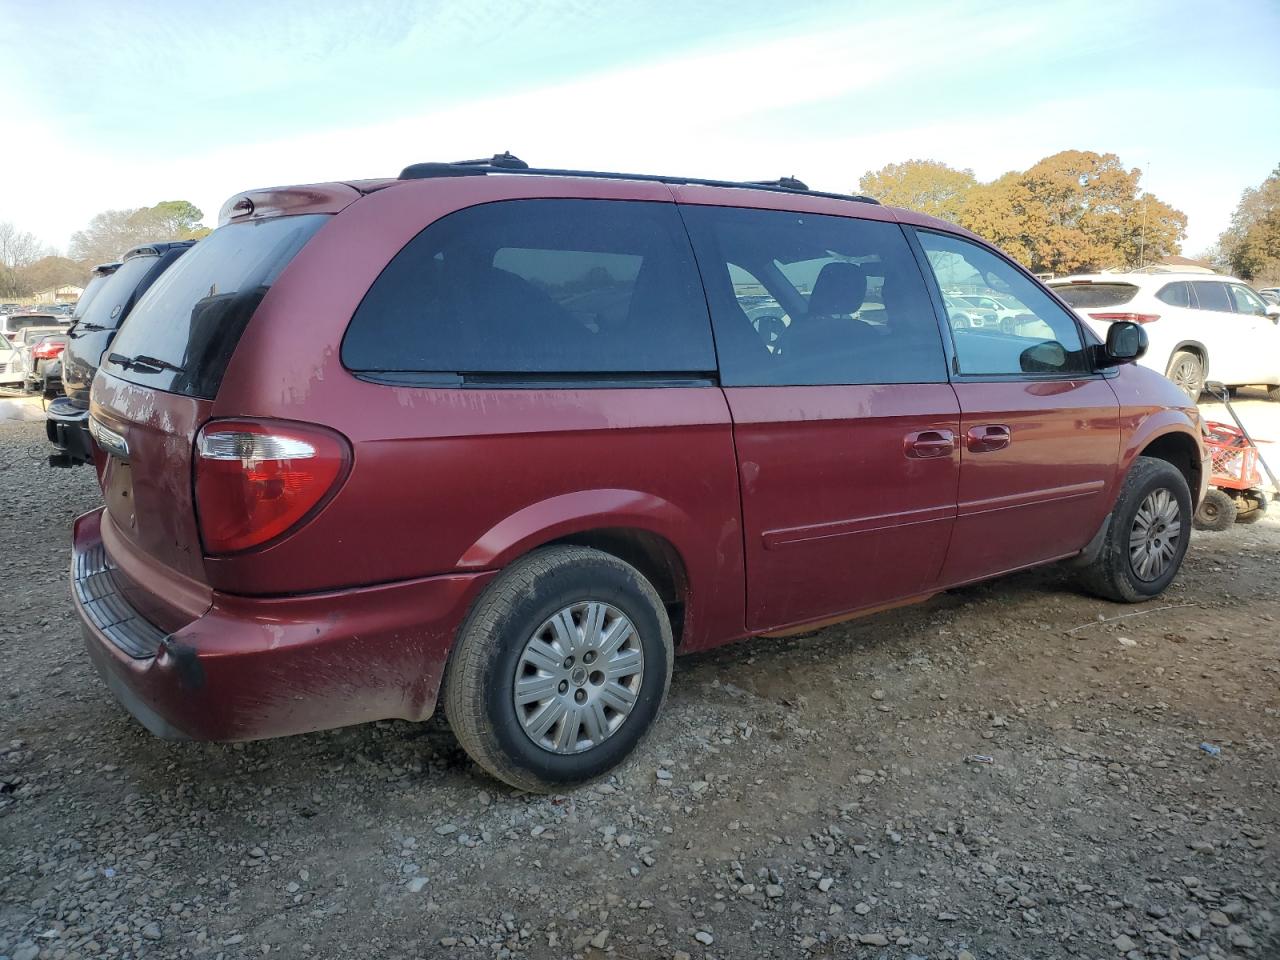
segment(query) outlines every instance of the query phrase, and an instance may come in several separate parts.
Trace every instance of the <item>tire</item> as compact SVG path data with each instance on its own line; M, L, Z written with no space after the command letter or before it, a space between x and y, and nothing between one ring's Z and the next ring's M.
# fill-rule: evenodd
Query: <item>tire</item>
M1081 573L1082 586L1095 595L1118 602L1141 602L1160 595L1176 576L1188 546L1192 515L1192 499L1186 480L1182 473L1166 461L1148 457L1138 457L1126 477L1110 518L1099 554ZM1145 558L1159 563L1156 569L1138 569ZM1172 536L1167 533L1176 521L1177 526Z
M635 568L610 554L584 547L562 546L539 549L511 565L480 596L461 628L444 680L444 710L458 741L475 762L498 779L527 792L556 792L594 779L617 767L635 748L653 724L669 688L674 651L671 627L664 605L652 585ZM599 669L611 629L625 634L624 618L634 629L612 658L616 670L634 670L621 679L610 679ZM525 695L541 698L519 707L515 699L522 679ZM537 731L541 721L558 716L546 731ZM577 642L573 654L560 659L568 645ZM601 639L583 650L593 633ZM629 692L635 700L622 711ZM561 617L567 613L573 636Z
M1265 495L1259 492L1246 495L1245 499L1251 506L1246 510L1238 510L1236 517L1236 523L1248 525L1256 523L1266 515L1269 501Z
M1268 385L1265 387L1268 399L1276 402L1280 402L1280 385Z
M1192 352L1181 350L1173 353L1165 375L1184 391L1193 402L1197 400L1205 387L1205 369L1201 358Z
M1195 514L1194 525L1197 530L1220 532L1230 529L1236 520L1238 511L1235 501L1222 490L1210 486Z

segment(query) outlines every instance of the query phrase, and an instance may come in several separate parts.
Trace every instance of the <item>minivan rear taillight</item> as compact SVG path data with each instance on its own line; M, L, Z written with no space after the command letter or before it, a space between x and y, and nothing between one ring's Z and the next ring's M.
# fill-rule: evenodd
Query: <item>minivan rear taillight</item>
M209 554L234 553L264 544L299 526L328 501L345 475L351 459L349 445L341 435L321 427L290 422L225 420L206 423L196 438L194 477L196 510L205 551Z
M1157 321L1160 317L1156 315L1131 312L1092 312L1088 315L1093 319L1109 323L1113 322L1126 321L1139 324L1145 324Z

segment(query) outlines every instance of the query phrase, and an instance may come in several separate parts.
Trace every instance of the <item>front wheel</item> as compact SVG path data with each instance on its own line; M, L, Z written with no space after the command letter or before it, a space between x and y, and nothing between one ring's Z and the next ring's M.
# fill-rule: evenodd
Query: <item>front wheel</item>
M650 582L633 567L608 553L581 547L563 546L541 549L514 563L485 590L462 626L443 685L446 716L462 747L483 769L510 785L533 792L554 792L600 777L626 759L651 727L668 690L672 670L673 638L665 607Z
M1082 572L1081 579L1086 589L1102 597L1119 602L1140 602L1160 595L1173 580L1186 553L1192 518L1191 494L1183 473L1166 461L1148 457L1138 457L1126 477L1111 516L1099 556Z

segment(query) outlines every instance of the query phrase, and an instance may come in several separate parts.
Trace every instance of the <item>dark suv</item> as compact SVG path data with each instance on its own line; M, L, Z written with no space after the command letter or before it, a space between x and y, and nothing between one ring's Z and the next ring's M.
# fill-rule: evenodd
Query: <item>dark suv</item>
M399 178L250 191L227 202L218 228L164 277L127 320L94 382L91 419L107 506L75 522L72 589L92 659L114 693L154 733L177 737L251 740L385 718L427 719L440 704L462 745L490 773L522 788L551 791L601 774L626 757L652 723L666 694L674 656L750 636L778 636L924 598L953 586L1070 557L1097 595L1130 603L1159 595L1174 577L1187 546L1192 512L1206 480L1196 409L1160 374L1131 365L1145 344L1139 325L1113 323L1104 346L1025 269L956 225L859 198L811 193L795 180L751 184L531 169L505 154L486 163L412 165ZM1020 312L1015 330L950 324L942 290L961 285L997 296Z
M77 307L66 335L67 343L61 357L61 377L65 396L55 399L47 408L46 433L57 452L48 458L52 466L69 467L92 462L93 444L88 432L89 391L101 360L123 322L143 295L169 267L193 245L195 241L154 242L129 250L119 263L101 265L95 268L94 277Z

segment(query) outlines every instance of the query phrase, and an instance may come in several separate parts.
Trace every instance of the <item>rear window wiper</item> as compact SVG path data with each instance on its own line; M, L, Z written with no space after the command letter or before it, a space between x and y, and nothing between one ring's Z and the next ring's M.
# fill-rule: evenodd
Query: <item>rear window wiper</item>
M183 373L185 369L167 361L141 354L134 357L130 357L117 353L110 353L107 360L126 369L138 369L149 368L155 371L167 370L176 373Z

